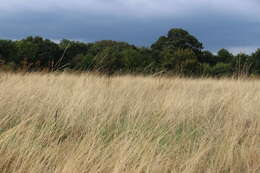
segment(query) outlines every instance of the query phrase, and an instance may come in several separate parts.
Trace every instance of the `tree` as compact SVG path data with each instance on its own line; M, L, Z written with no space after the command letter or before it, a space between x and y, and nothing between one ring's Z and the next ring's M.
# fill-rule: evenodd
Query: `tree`
M89 55L79 54L78 54L72 58L70 62L70 67L75 70L83 70L85 71L92 70L94 62L93 57Z
M252 61L252 57L246 54L242 53L235 55L232 62L233 63L231 63L233 67L234 71L237 75L247 75L252 72L252 67L254 62Z
M118 47L108 47L95 56L94 60L95 64L95 68L100 71L103 72L110 74L114 73L114 72L122 70L123 66L123 63L122 63L120 54L118 49L116 48Z
M52 68L53 64L54 64L58 61L61 56L60 50L57 44L47 39L44 39L40 37L27 37L27 38L16 42L17 54L18 59L19 57L20 62L24 62L28 64L30 64L30 66L38 66L46 68Z
M168 32L167 36L163 36L159 38L159 40L154 43L151 47L152 49L157 51L161 51L166 48L169 49L173 50L182 49L191 49L194 53L199 54L203 48L203 44L200 42L199 42L197 38L196 38L188 32L182 29L178 29L172 29Z
M136 72L141 65L142 67L142 62L144 59L142 60L140 56L140 54L138 50L139 49L127 48L123 50L122 50L120 54L121 54L122 58L122 62L124 67L124 71L131 72Z
M252 68L253 71L252 72L256 74L260 74L260 49L257 49L252 55L251 60L252 58L251 63L252 61L252 66L253 70Z
M217 58L217 62L228 63L232 62L233 56L227 49L221 49L218 51Z
M212 68L211 73L213 76L219 76L217 77L231 75L232 73L232 68L231 64L228 64L220 62L221 63L218 63Z
M195 53L190 49L179 49L172 51L174 50L168 49L164 49L161 53L162 58L162 62L161 62L163 69L165 69L167 71L171 71L175 73L187 75L197 75L199 72L199 66L200 66Z
M217 62L217 58L209 51L202 51L202 52L198 58L199 62L201 63L205 63L211 66L215 65Z
M71 63L71 61L74 57L78 55L82 55L86 54L89 50L90 48L90 44L85 43L77 41L72 41L64 39L59 43L59 46L63 55L63 61L67 63Z
M104 72L113 73L117 71L133 71L137 68L138 64L139 49L134 46L124 42L119 42L109 40L105 40L97 42L91 44L89 50L86 55L93 56L94 66L97 69Z
M197 71L198 64L199 62L198 57L201 57L201 51L203 48L203 44L196 38L188 32L182 29L177 28L173 29L172 29L168 32L167 36L162 36L151 46L153 53L153 57L155 57L155 63L158 65L162 66L163 69L168 70L170 69L174 71L179 73L183 70L184 73L189 74L188 70L188 66L191 70L189 71ZM186 60L181 60L181 59L185 59ZM191 66L194 65L194 67ZM188 57L191 56L190 58Z
M232 75L239 75L260 74L260 48L251 55L242 54L234 55L226 49L222 49L215 55L209 51L203 50L203 44L194 36L182 29L175 28L170 30L166 36L161 36L150 48L142 47L137 47L126 42L121 42L109 40L104 40L91 43L86 43L77 41L73 41L64 39L58 44L42 37L28 37L24 39L16 41L6 40L0 40L0 64L1 70L7 69L14 70L22 68L30 71L46 69L55 70L69 69L76 70L99 70L107 74L111 74L116 72L125 73L147 73L151 74L172 73L189 76L198 75L211 75L215 76Z
M13 41L9 40L0 40L0 59L5 62L10 62L15 61L16 54L16 50L15 43Z
M116 48L117 51L121 51L125 49L131 48L133 49L137 49L136 47L125 42L120 42L109 40L104 40L100 41L93 43L90 44L90 48L88 52L88 54L94 55L94 56L96 55L105 49L109 47L116 47Z

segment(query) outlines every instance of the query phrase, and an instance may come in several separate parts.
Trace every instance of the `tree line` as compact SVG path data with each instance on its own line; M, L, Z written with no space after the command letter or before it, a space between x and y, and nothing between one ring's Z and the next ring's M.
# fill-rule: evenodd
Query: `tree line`
M220 49L216 55L204 49L203 44L194 36L182 29L176 28L170 30L166 36L162 36L154 43L149 47L139 47L127 43L108 40L99 41L92 43L88 43L68 40L64 39L58 43L52 41L41 37L28 37L24 39L15 41L9 40L0 40L0 71L17 71L21 70L32 71L40 71L44 70L49 71L75 70L76 71L98 71L107 74L123 73L162 74L174 74L186 76L214 76L218 77L222 76L245 75L256 75L260 74L260 48L250 55L243 53L234 55L225 49Z

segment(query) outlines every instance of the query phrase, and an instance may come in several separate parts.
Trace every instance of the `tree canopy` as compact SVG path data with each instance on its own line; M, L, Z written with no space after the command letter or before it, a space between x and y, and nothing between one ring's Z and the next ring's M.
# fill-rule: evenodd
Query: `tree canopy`
M221 49L215 54L203 48L203 44L194 36L184 29L178 28L173 28L164 36L159 37L159 39L149 47L139 47L123 42L108 40L99 41L92 43L88 43L64 39L57 43L47 39L38 36L34 37L31 36L24 39L15 41L9 40L0 40L0 70L18 70L35 71L44 70L48 71L59 70L98 71L106 74L123 73L158 73L175 74L189 76L199 76L203 75L210 76L227 76L244 74L245 75L260 75L260 49L249 55L241 53L234 55L226 49Z
M200 42L192 35L186 31L182 29L172 29L168 32L167 36L161 36L158 41L154 43L151 47L153 48L151 49L162 51L160 50L167 49L175 50L180 49L190 49L194 51L195 52L200 52L203 48L203 44Z

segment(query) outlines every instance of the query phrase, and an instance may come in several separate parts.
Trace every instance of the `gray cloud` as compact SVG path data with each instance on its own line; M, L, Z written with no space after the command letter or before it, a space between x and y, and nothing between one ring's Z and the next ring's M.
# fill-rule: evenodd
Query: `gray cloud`
M140 17L146 17L171 16L171 17L184 15L193 14L200 11L204 9L211 11L222 12L243 15L249 17L254 14L260 14L260 2L257 0L228 0L230 1L222 0L83 0L85 1L79 0L46 0L42 1L38 0L9 0L6 2L1 4L0 9L2 11L10 12L25 11L47 11L54 10L77 11L93 13L98 14L106 14L124 16L130 15Z
M260 3L256 0L231 0L227 1L221 0L124 0L75 0L71 1L67 0L47 0L43 1L29 0L10 0L0 5L0 20L1 24L0 33L0 37L14 39L21 38L30 35L40 35L51 39L58 40L62 38L76 39L86 41L93 41L105 39L110 39L123 41L127 41L134 44L148 46L153 42L161 35L165 34L171 27L181 27L186 29L199 38L204 43L206 48L215 51L220 48L225 47L235 52L244 48L260 47L260 41L257 39L260 35Z

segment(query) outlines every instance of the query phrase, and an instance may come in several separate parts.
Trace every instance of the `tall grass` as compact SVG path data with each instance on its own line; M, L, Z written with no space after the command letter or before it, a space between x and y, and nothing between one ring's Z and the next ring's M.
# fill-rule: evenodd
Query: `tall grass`
M106 77L90 74L19 74L1 73L0 78L0 173L128 173L203 173L260 173L260 81L256 80L208 79L192 79L131 76Z

